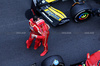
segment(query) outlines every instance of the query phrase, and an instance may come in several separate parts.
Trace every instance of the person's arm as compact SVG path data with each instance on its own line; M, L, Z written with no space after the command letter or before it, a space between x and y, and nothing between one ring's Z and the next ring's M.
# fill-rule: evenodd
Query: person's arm
M47 24L46 24L48 27L50 30L50 26Z
M44 36L43 36L32 34L32 37L34 37L38 39L44 39L46 37Z
M41 31L40 31L38 26L34 23L33 18L32 17L29 21L30 28L34 31L40 34L41 35L42 34Z
M39 26L43 25L45 22L43 19L38 19L40 20L36 21L36 24Z
M40 34L41 35L42 34L40 30L38 29L40 28L35 25L31 26L33 27L34 31Z

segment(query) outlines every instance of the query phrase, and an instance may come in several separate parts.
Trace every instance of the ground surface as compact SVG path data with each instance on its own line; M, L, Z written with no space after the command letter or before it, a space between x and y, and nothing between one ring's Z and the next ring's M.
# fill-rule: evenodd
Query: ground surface
M49 39L48 41L49 51L44 57L40 57L40 52L41 54L43 50L43 46L39 47L36 51L33 49L34 44L34 40L32 46L31 45L30 49L26 49L26 46L25 41L28 39L29 35L29 28L28 21L25 16L25 12L29 9L30 9L30 5L31 1L27 0L8 0L10 1L4 0L0 0L0 36L0 66L29 66L35 62L40 66L42 60L49 56L54 55L61 55L65 62L66 66L68 66L71 64L79 62L86 59L86 54L89 52L91 54L95 52L100 49L100 18L98 17L90 17L92 18L84 22L80 23L74 23L74 22L72 19L69 23L58 27L54 27L50 25L51 26ZM63 11L64 12L69 11L71 6L72 2L68 1L69 2L60 3L56 3L55 2L54 7L59 9ZM91 6L95 8L99 8L100 6L93 1L89 0L89 2L88 2ZM86 32L88 32L91 34L86 34ZM65 33L70 33L71 31L71 34L67 34Z

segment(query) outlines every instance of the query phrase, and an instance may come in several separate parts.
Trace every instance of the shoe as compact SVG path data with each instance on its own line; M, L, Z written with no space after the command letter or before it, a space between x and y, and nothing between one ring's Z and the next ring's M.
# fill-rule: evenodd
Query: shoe
M48 50L44 51L40 54L40 56L44 56L48 51Z

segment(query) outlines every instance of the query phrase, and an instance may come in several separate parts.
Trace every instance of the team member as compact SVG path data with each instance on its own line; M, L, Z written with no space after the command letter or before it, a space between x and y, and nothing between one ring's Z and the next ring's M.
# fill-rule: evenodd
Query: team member
M44 56L48 51L48 46L47 42L49 34L49 27L50 29L49 25L46 24L43 19L40 19L36 16L35 16L29 20L30 30L31 28L30 36L28 40L26 41L27 47L28 48L30 48L30 46L32 42L34 39L35 38L36 38L34 47L35 51L41 44L41 40L44 47L44 49L43 54L42 52L40 56Z

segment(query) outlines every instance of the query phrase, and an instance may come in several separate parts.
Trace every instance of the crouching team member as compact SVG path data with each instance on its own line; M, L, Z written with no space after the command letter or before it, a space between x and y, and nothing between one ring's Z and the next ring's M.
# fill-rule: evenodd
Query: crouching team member
M43 19L40 19L36 16L35 16L29 20L30 29L31 29L30 35L28 40L26 42L27 48L29 49L31 45L33 40L35 39L33 38L36 38L34 47L35 51L41 44L41 40L44 47L44 51L40 54L40 56L44 56L48 51L48 43L47 45L49 34L49 30L50 28L48 24L47 25Z

